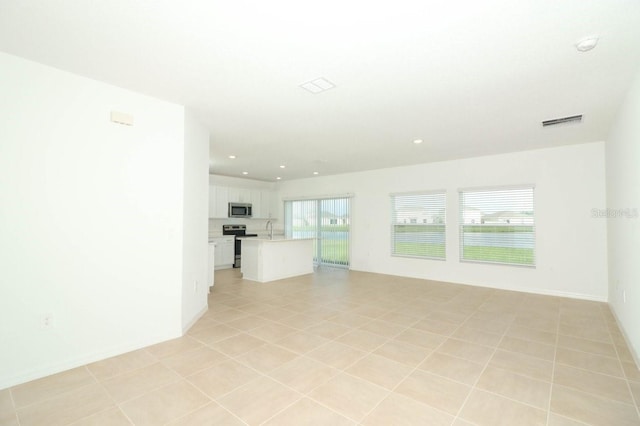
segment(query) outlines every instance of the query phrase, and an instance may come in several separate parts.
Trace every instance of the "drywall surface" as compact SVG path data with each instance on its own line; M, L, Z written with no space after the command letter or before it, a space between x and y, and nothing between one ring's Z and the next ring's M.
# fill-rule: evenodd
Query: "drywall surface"
M0 352L0 389L9 386L178 336L181 332L182 237L183 215L184 108L179 106L8 55L0 54L0 197L2 201L0 209L0 339L3 348ZM132 127L110 122L112 110L133 116Z
M185 332L207 309L208 286L207 282L208 228L209 146L209 134L207 129L198 122L190 111L185 111L184 190L183 215L183 248L182 259L183 263L182 302L182 328Z
M597 300L607 300L606 221L592 218L591 210L605 205L604 142L587 144L387 169L283 182L277 185L280 199L353 193L351 229L351 269L475 285ZM535 184L536 268L459 262L458 189L465 188ZM390 194L394 193L445 190L447 195L446 261L429 260L391 256L391 213Z
M610 304L623 330L635 356L637 363L640 359L640 195L640 74L639 74L618 114L609 139L606 144L607 208L602 219L608 222L608 246L609 296Z

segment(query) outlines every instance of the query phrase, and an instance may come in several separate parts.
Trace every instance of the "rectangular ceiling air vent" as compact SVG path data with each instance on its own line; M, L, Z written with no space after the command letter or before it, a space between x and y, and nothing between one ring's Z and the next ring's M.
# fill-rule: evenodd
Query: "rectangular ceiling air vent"
M321 77L314 80L305 83L300 85L300 87L314 94L317 94L333 88L335 87L335 84L323 77Z
M543 121L542 122L543 127L573 122L581 122L582 120L583 115L581 115L583 114L565 117L554 119Z

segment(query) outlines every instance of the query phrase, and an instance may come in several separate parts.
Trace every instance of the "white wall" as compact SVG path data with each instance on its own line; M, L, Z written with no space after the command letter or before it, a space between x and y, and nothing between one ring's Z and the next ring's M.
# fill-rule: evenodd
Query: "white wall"
M209 180L208 176L209 150L209 131L196 120L188 109L185 113L184 128L185 132L184 141L184 182L183 189L184 193L183 212L183 248L182 259L183 263L182 280L182 330L186 331L207 309L207 301L208 287L207 283L208 223L208 192Z
M184 150L184 107L165 102L0 53L0 347L0 389L12 385L178 336L182 333L181 313L183 193ZM111 109L134 115L134 125L130 127L111 123L109 119ZM47 313L53 313L54 328L41 329L41 317Z
M280 198L288 197L353 193L352 224L351 268L357 270L532 292L601 300L607 300L606 221L591 219L591 209L605 204L604 142L555 148L347 174L298 180L277 184ZM458 223L458 188L529 184L535 184L535 212L537 232L536 251L536 269L532 268L459 262ZM394 257L390 257L390 193L442 189L447 190L447 261L441 261Z
M640 218L636 215L640 213L640 73L618 114L606 147L607 205L612 210L608 222L609 299L614 312L626 335L637 362L640 364ZM622 210L622 215L614 214Z

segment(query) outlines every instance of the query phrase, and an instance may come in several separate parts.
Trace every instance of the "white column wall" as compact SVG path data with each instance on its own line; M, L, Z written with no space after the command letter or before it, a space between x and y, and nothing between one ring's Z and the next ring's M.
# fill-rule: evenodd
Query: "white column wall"
M183 262L182 303L182 331L187 331L207 309L208 286L207 281L208 232L209 160L209 134L207 129L196 120L191 112L187 110L185 114L184 190L183 215L183 249L182 258Z
M9 386L178 336L181 332L182 234L183 222L184 108L179 106L8 55L0 55L0 219L0 389ZM125 126L109 122L112 109L133 115L134 126ZM44 314L53 314L53 328L41 328Z
M610 210L608 224L609 299L612 308L624 332L634 354L637 364L640 365L640 216L640 152L640 73L639 73L620 110L606 146L607 206Z

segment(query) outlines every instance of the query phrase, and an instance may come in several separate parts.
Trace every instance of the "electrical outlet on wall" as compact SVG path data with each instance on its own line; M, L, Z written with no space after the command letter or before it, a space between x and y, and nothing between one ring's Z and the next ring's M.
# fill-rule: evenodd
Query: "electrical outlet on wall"
M197 294L198 289L199 285L198 281L196 280L194 280L194 284L193 288L194 294Z
M41 315L40 324L41 328L45 329L49 329L54 327L54 318L52 313L46 313Z

